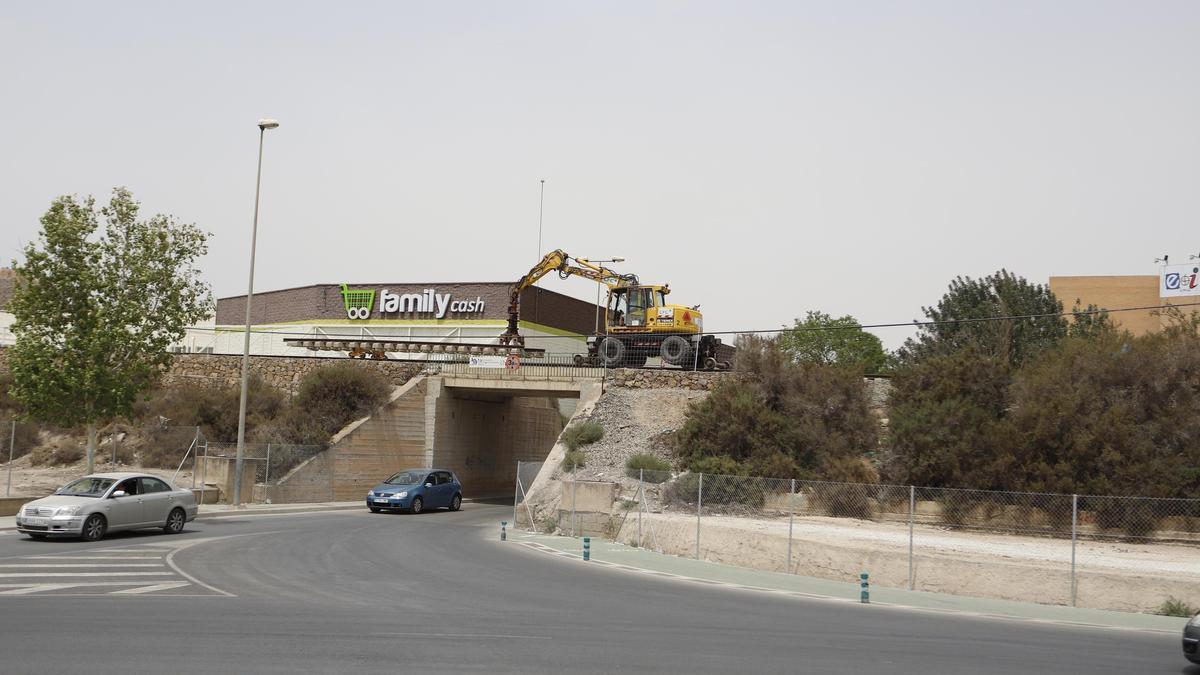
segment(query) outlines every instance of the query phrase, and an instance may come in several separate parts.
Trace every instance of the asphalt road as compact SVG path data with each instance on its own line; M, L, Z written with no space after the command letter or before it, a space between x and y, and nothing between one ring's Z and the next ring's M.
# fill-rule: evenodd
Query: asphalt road
M115 534L101 542L35 541L10 533L0 537L0 670L3 674L172 672L217 675L244 673L407 673L411 672L580 673L1200 673L1181 659L1178 636L938 615L881 607L782 597L601 568L496 541L498 521L511 515L511 507L468 503L460 513L436 512L415 516L354 511L199 520L174 538L156 532Z

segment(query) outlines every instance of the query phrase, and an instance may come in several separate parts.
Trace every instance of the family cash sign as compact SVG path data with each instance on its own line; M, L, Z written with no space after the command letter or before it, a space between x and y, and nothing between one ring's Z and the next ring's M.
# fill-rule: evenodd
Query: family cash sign
M454 299L450 293L439 293L436 288L428 288L419 293L394 293L386 289L380 289L378 296L378 311L382 314L431 314L438 319L444 319L448 314L479 314L483 312L486 302L480 297L464 299Z

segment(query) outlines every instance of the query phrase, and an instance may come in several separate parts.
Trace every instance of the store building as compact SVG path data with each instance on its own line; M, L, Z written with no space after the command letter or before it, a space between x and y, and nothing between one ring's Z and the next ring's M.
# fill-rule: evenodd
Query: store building
M14 317L8 310L7 305L12 296L16 281L16 276L14 270L7 268L0 268L0 347L11 346L16 342L11 330Z
M353 338L434 342L495 344L507 325L511 282L444 282L415 284L411 283L337 285L327 284L256 293L251 304L251 353L259 355L296 355L345 356L344 352L316 352L286 344L285 338ZM596 304L532 286L521 293L519 329L529 348L545 349L548 354L574 354L586 350L585 337L593 333L597 319ZM218 299L214 321L191 330L176 351L225 354L241 354L243 350L245 315L245 295Z
M1164 265L1158 275L1106 276L1067 276L1049 277L1049 288L1063 304L1065 310L1069 311L1078 303L1082 308L1092 304L1103 309L1155 308L1165 305L1180 305L1182 311L1189 312L1200 308L1187 306L1200 301L1200 265ZM1157 333L1171 320L1166 313L1155 309L1141 309L1133 311L1112 312L1109 317L1119 329L1128 330L1135 335Z

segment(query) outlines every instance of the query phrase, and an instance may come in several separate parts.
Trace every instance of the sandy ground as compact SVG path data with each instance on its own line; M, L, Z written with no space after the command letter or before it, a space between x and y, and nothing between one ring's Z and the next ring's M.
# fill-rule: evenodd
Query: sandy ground
M11 464L11 496L35 498L45 496L74 479L86 474L86 460L82 460L74 464L54 467L30 465L30 455L15 459ZM174 469L150 468L120 463L113 465L108 458L97 455L94 467L94 472L135 471L160 476L169 481L175 473ZM192 476L190 470L184 469L173 482L179 487L190 488L192 484ZM8 485L9 463L0 463L0 490L6 490Z
M908 526L903 524L816 517L795 518L792 529L792 561L788 567L788 520L706 516L700 522L700 552L702 559L740 566L854 582L862 570L870 573L872 584L907 588L909 571ZM915 589L1050 604L1070 604L1072 548L1069 540L957 531L919 525L914 528L912 563ZM1125 611L1154 612L1170 595L1200 606L1200 547L1162 543L1144 544L1080 541L1075 548L1077 605ZM645 513L642 517L642 545L676 555L695 556L696 519L693 514ZM633 545L638 541L637 510L628 514L617 538Z

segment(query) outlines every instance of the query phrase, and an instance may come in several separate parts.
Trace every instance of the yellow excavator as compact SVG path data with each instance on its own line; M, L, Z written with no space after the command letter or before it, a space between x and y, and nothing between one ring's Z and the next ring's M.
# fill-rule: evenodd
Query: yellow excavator
M575 356L575 364L610 367L643 367L649 357L659 357L664 363L688 369L727 369L728 348L715 336L703 334L703 318L698 305L691 307L668 304L665 297L671 292L668 285L643 285L636 274L622 274L585 259L571 257L562 250L554 250L515 283L511 290L507 330L499 337L502 345L524 346L524 338L518 332L521 292L555 270L562 279L579 276L605 285L608 289L603 326L597 335L588 338L588 354Z

